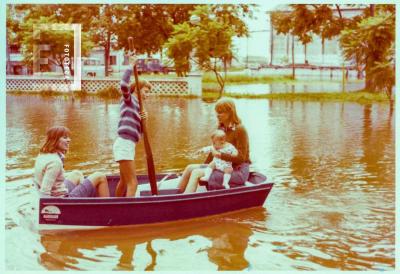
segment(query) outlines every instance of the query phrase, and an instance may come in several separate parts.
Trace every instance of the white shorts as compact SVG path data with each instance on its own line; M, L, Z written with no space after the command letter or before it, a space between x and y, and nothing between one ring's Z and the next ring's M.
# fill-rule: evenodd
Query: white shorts
M135 151L136 143L135 143L131 140L126 139L119 137L118 136L113 145L113 150L114 160L117 162L123 160L134 160L135 156Z

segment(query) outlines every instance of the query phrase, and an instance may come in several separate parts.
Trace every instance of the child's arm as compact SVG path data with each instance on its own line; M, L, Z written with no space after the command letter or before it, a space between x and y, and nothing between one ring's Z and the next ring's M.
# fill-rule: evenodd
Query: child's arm
M212 149L212 146L208 146L204 147L198 150L197 152L200 153L210 153Z
M121 91L123 98L125 102L129 102L131 99L131 95L129 86L131 74L132 74L132 68L130 67L124 72L120 85Z
M126 70L123 75L120 85L123 98L125 102L129 102L131 100L130 83L130 78L132 74L133 68L137 60L136 57L132 56L130 56L129 59L130 66Z

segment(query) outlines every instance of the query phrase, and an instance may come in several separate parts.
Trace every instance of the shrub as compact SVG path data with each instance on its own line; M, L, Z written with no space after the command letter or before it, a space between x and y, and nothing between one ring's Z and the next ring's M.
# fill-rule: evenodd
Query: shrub
M120 96L120 92L118 88L111 86L97 91L97 95L104 98L119 98Z

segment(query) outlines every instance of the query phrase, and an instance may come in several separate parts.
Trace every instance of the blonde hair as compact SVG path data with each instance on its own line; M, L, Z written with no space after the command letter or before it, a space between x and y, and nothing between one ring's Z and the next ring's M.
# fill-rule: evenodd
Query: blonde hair
M142 87L147 87L151 90L152 89L152 85L146 80L139 80L139 89L144 88ZM132 83L134 84L131 84L130 88L130 92L133 93L136 91L136 83Z
M70 131L67 127L61 126L54 126L50 128L49 128L46 133L47 137L45 144L41 147L40 152L43 153L52 153L57 152L58 147L57 147L59 139L64 136L68 136L70 135ZM66 154L66 151L62 152Z
M222 98L218 100L215 106L215 111L218 113L225 112L229 113L229 122L235 125L241 124L241 121L237 114L235 104L233 100L231 99L226 98ZM220 123L219 126L221 126ZM227 125L226 125L224 126L229 126Z
M217 140L221 140L225 141L226 139L226 135L224 131L219 129L218 129L216 130L215 130L211 136L211 138L213 141L217 139Z

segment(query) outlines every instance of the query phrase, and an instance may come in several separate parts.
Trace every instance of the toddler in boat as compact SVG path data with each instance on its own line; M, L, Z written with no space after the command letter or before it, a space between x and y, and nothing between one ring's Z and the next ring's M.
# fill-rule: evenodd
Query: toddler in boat
M203 147L200 151L203 152L210 152L214 150L219 153L230 154L233 156L237 156L238 152L236 148L230 143L226 141L226 133L222 130L218 129L212 134L211 138L212 142L212 146ZM216 156L214 156L213 160L209 163L205 170L205 175L199 180L208 181L213 170L216 169L221 171L224 173L223 180L223 186L226 188L230 188L228 183L231 177L233 171L232 162L226 161Z

